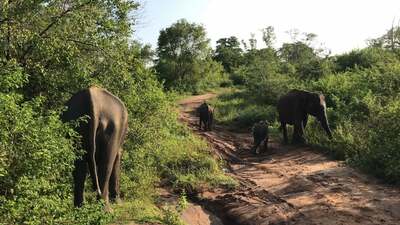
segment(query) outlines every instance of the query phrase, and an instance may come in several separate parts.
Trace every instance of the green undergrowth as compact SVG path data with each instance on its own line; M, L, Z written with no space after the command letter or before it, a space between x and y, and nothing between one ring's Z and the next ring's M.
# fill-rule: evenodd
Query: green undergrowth
M159 131L159 139L151 144L141 151L135 153L135 160L140 160L141 162L132 163L129 158L125 159L127 164L135 166L140 168L131 169L127 168L123 171L121 183L121 191L124 195L124 203L120 205L116 205L116 217L113 221L118 222L125 221L148 222L157 222L165 224L181 224L177 216L179 214L172 204L164 207L156 206L158 193L156 187L160 185L165 185L171 187L174 192L192 194L205 189L220 187L231 188L237 186L236 181L224 174L222 168L224 164L213 157L209 147L206 142L195 135L184 125L177 122L176 105L169 109L169 116L164 117L163 124Z
M116 219L112 224L124 225L132 223L133 219L137 223L159 223L169 225L182 225L186 224L181 219L180 215L187 207L188 203L185 194L181 194L176 202L163 203L155 204L153 200L145 199L137 200L139 199L127 201L115 206L114 214L116 215Z
M213 103L216 107L216 119L223 124L241 128L250 128L253 123L261 119L266 119L271 122L273 129L281 141L281 134L277 120L276 103L280 96L284 94L294 87L325 94L327 108L327 114L333 136L330 141L317 120L310 116L305 132L307 142L319 150L341 160L345 160L348 164L375 176L389 183L398 183L400 179L400 155L398 150L400 146L399 140L400 126L400 100L399 96L400 84L400 65L395 57L391 63L381 62L368 68L356 68L341 72L327 74L316 80L307 80L291 79L292 83L277 85L270 85L276 81L273 77L268 77L261 83L250 81L242 88L221 94ZM292 131L289 130L289 142ZM254 88L254 84L258 84L258 88ZM282 78L280 82L286 82ZM291 130L293 126L288 126Z
M259 102L257 98L254 97L243 88L233 88L221 91L217 98L213 99L211 103L215 108L215 118L218 123L225 125L232 128L245 129L249 130L254 123L261 120L265 120L269 121L272 129L272 133L276 133L278 125L275 123L277 115L275 107L267 104L263 104Z

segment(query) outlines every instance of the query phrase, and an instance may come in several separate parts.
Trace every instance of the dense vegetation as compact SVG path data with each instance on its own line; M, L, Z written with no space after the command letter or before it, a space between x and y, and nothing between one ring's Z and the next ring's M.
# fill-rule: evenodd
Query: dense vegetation
M273 28L263 29L266 44L266 48L259 49L253 48L242 50L238 49L239 44L234 37L221 39L217 44L216 59L224 65L234 83L241 85L238 91L234 91L221 96L215 103L218 109L217 118L222 122L228 124L235 124L240 127L249 127L255 122L261 119L266 119L274 123L274 128L278 128L277 120L276 103L279 97L287 92L292 88L298 88L323 93L326 98L330 123L334 131L334 140L327 139L317 121L312 121L308 126L306 132L310 143L317 145L336 156L346 160L350 163L390 182L398 182L400 178L400 155L398 150L400 146L400 46L400 27L394 27L381 37L369 41L370 45L364 49L360 49L339 55L331 56L323 49L314 48L316 35L312 34L296 35L292 42L283 44L280 48L272 48L271 41L273 36ZM250 44L256 41L250 40Z
M169 27L160 31L160 35L158 39L157 58L155 67L159 80L163 82L166 88L176 90L180 92L187 92L196 93L205 89L215 87L219 87L222 83L227 81L227 78L220 63L218 63L212 59L212 50L210 46L209 41L206 36L205 27L182 19L173 24Z
M233 183L222 174L219 164L208 154L206 144L196 138L178 123L171 97L163 92L163 88L152 70L146 67L149 62L151 54L148 46L144 46L131 39L135 18L130 16L139 7L135 1L117 0L81 0L73 1L55 0L53 1L0 1L0 188L0 224L104 224L115 219L143 221L159 221L167 223L178 223L171 210L160 210L155 206L156 186L162 179L166 179L168 184L177 189L193 190L199 186L228 184ZM103 213L101 204L96 202L94 194L87 194L87 204L82 209L74 209L72 205L72 172L74 158L80 157L79 144L73 140L78 140L70 125L62 124L59 119L64 103L75 91L95 85L108 89L124 101L129 111L129 133L124 148L121 190L125 204L116 207L115 212L111 214ZM219 64L212 62L209 71L219 70Z
M136 1L118 0L53 0L49 1L0 1L0 224L105 224L114 220L154 221L169 224L180 224L173 209L155 207L156 186L162 182L177 190L191 192L203 186L234 185L233 181L224 176L217 161L211 157L205 144L177 122L173 91L195 93L221 86L233 86L233 91L223 95L217 100L217 119L221 122L247 128L260 119L269 119L277 129L275 104L280 96L292 88L300 88L325 94L328 107L328 116L334 132L333 140L326 139L316 121L311 121L306 132L309 142L317 145L352 164L392 182L398 181L400 177L400 44L400 28L394 27L381 37L371 40L367 48L333 56L323 49L316 47L315 34L310 33L301 35L296 31L292 32L292 42L283 44L278 48L274 47L275 36L273 26L261 30L266 48L257 48L257 41L253 37L247 42L231 37L218 39L216 49L212 50L203 26L182 19L160 31L155 60L151 48L131 39L135 22L134 13L139 6ZM65 102L75 92L91 85L101 86L111 91L124 101L129 111L129 132L124 148L121 188L124 204L115 207L115 213L105 214L93 194L87 194L87 203L84 208L76 209L72 206L72 172L74 160L81 155L77 135L72 128L75 124L62 124L58 118Z

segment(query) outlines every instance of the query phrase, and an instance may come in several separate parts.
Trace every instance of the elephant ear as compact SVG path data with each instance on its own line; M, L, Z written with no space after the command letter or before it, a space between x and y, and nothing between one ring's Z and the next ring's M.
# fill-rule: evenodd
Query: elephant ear
M305 94L306 96L306 100L304 106L307 112L308 113L312 115L316 115L317 110L318 112L320 101L321 103L321 99L319 95L315 93L311 93L309 92Z
M312 96L309 94L311 93L303 92L299 95L299 110L304 111L306 113L308 113L310 109L311 111L312 105Z

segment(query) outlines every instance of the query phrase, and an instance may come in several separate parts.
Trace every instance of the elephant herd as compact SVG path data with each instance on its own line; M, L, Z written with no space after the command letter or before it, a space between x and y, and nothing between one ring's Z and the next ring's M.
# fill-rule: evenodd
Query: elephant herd
M97 192L97 196L105 201L106 210L112 210L109 206L109 201L119 201L119 182L122 147L128 128L128 115L127 110L123 102L117 97L104 89L96 87L91 87L75 94L67 101L66 106L67 108L60 117L63 122L68 122L80 119L78 125L75 129L81 135L82 139L81 144L84 151L83 156L75 161L75 165L73 173L74 187L74 205L78 207L82 206L84 199L84 185L88 171L93 184L93 190ZM277 107L285 144L288 140L286 124L294 125L293 138L293 143L305 143L304 130L307 123L308 115L312 115L318 119L329 137L332 137L326 114L326 103L323 95L315 93L299 90L292 90L278 100ZM257 154L260 145L266 150L268 147L268 121L261 121L254 124L252 131L254 140L253 152ZM199 128L206 131L212 130L214 118L214 108L205 102L197 108L199 120ZM87 119L81 120L82 117Z
M311 115L315 117L320 123L322 127L326 132L329 138L332 138L332 134L329 125L326 112L326 104L324 95L302 90L292 89L285 95L281 96L277 102L278 120L280 122L283 135L284 143L288 143L287 124L294 126L292 141L293 144L305 143L304 132L308 120L308 116ZM258 154L259 152L259 147L263 147L264 151L268 149L268 127L269 125L267 121L259 121L253 125L252 130L253 140L254 140L252 149L253 153ZM199 119L199 129L202 130L202 124L204 124L204 130L211 130L213 122L213 117L214 109L205 102L197 108Z

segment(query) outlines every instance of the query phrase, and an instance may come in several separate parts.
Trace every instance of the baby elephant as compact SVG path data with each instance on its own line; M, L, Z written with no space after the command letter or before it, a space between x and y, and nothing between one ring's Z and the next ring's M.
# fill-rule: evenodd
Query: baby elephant
M197 110L199 117L199 128L201 131L202 125L204 125L204 129L205 131L210 130L212 129L213 121L213 117L214 109L205 102L204 103L200 105L197 109Z
M258 148L259 150L260 145L264 145L264 150L265 152L268 148L268 141L269 137L268 132L268 122L266 121L258 121L260 122L255 123L252 128L252 132L254 141L254 144L252 150L254 154L257 154L261 151L257 152Z

